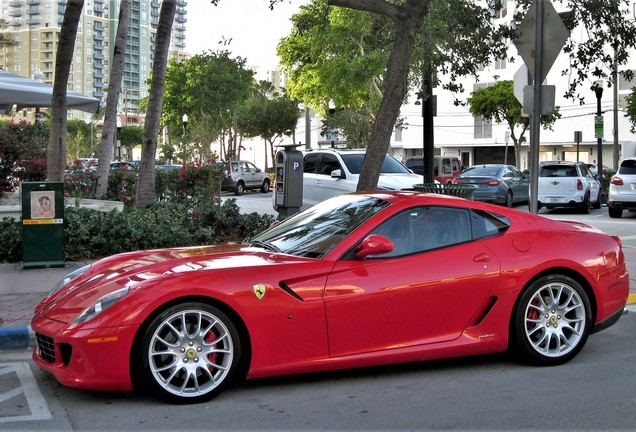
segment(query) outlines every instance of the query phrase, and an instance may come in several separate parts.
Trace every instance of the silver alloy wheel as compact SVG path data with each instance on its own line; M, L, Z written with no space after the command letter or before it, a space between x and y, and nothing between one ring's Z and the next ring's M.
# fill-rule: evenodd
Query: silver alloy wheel
M195 397L207 394L224 382L230 370L234 354L232 337L228 328L218 317L204 310L190 309L180 311L171 315L161 322L152 336L148 351L148 359L152 375L158 384L168 392L180 397Z
M534 350L545 356L555 358L564 356L577 347L584 336L587 318L585 305L579 294L572 286L559 282L545 284L539 288L531 298L526 307L524 315L524 325L527 338Z

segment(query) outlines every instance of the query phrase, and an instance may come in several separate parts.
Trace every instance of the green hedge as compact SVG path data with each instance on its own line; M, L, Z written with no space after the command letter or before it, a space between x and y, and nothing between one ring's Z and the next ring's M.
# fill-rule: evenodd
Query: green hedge
M70 207L65 208L65 255L67 260L95 259L118 253L144 249L214 244L226 241L240 241L265 229L275 220L272 215L248 214L240 214L236 199L229 199L220 206L211 200L172 202L160 202L145 209L127 208L122 212L102 212L86 208ZM5 217L0 224L0 262L19 262L21 258L21 223Z

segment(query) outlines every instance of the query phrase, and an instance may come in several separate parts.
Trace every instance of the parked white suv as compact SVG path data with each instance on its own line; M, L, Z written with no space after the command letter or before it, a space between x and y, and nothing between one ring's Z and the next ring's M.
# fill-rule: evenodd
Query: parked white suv
M586 164L579 162L552 161L540 163L539 168L538 191L538 208L545 207L549 209L557 207L575 207L585 214L589 213L592 206L596 208L601 208L601 189L600 184L590 171Z
M611 218L621 218L623 209L627 209L631 211L636 211L636 157L624 159L620 164L617 173L611 178L609 187L608 202L608 213Z
M301 211L329 198L339 195L356 191L358 180L366 150L362 149L348 150L328 149L305 150L303 160L303 203ZM413 185L423 183L423 177L412 172L392 156L387 154L383 163L377 187L378 190L397 190L413 188Z

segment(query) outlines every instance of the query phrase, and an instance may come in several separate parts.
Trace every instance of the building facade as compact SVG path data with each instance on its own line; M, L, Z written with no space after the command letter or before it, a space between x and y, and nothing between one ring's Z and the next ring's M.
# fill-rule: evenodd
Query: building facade
M17 44L0 50L0 67L10 72L40 80L52 85L55 74L55 60L59 36L67 0L0 0L0 17L4 18L9 27L4 30ZM69 90L96 98L105 103L118 21L120 0L86 0L79 23L74 56L68 83ZM132 0L123 79L118 109L127 125L141 125L139 101L148 96L148 87L146 83L151 74L155 40L161 5L161 0ZM186 0L177 0L177 9L171 38L170 57L184 58L187 5ZM85 114L71 112L70 116L80 117Z

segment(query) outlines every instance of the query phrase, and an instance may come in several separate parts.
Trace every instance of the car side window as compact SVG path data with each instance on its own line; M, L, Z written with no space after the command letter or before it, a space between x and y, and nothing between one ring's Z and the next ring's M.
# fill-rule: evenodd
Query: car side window
M375 229L371 234L379 234L389 239L393 244L394 250L387 254L383 254L380 258L394 257L427 251L466 242L471 240L471 231L470 214L467 209L438 206L421 206L404 211L390 218Z
M337 170L342 168L336 156L325 152L320 160L316 173L329 176L331 175L332 171Z
M315 173L318 165L318 162L320 158L320 154L315 153L312 153L305 155L303 164L304 166L303 172L306 173Z
M472 238L475 240L488 237L493 236L506 231L510 225L510 221L505 217L482 211L475 210L471 210Z

